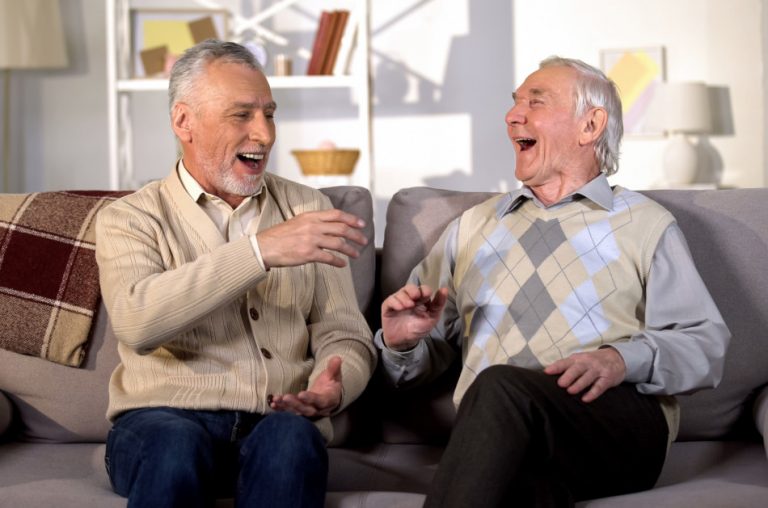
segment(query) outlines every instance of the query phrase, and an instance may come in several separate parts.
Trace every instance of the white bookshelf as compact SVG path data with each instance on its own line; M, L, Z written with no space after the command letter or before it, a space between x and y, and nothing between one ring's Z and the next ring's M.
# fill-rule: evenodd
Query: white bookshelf
M131 40L130 11L132 7L131 0L107 0L107 14L106 19L107 41L108 128L109 150L109 180L111 189L132 189L138 186L134 173L133 122L131 112L131 102L137 93L167 93L168 79L131 79ZM370 31L369 21L370 0L349 0L350 9L356 9L357 25L356 47L352 58L349 75L315 76L298 75L288 76L267 76L272 89L294 90L307 89L349 89L357 110L359 160L347 183L365 187L373 192L372 149L371 88L369 49ZM281 11L301 3L317 5L317 0L280 0L250 19L243 19L238 13L230 12L230 16L238 22L232 24L240 30L252 29L278 43L283 39L263 26L264 22ZM189 0L189 9L214 8L224 9L213 0ZM311 48L301 48L305 55L309 55Z

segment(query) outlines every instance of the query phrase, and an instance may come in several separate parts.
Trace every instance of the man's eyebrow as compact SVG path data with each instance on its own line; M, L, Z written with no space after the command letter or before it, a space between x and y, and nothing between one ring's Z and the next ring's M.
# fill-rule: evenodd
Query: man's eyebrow
M274 110L278 107L275 101L270 101L265 103L255 102L235 102L229 109L270 109Z
M546 89L538 88L531 88L527 93L527 95L535 97L539 97L548 95L548 91ZM516 101L521 97L517 92L513 92L512 95L513 100Z

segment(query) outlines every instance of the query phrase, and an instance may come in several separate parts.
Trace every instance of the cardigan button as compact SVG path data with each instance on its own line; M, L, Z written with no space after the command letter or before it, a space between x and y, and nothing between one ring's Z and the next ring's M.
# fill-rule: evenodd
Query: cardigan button
M270 359L272 358L272 354L269 350L265 348L261 348L260 350L262 354L266 359Z
M258 320L259 316L258 310L254 308L250 308L249 311L249 315L252 320Z

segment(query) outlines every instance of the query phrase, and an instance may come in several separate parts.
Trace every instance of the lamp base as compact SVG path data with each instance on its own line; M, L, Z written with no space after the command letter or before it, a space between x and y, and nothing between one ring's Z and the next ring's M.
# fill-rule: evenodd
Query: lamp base
M671 185L684 185L693 183L698 169L698 157L697 148L691 144L687 137L683 134L673 134L664 151L663 158L664 171L666 182Z

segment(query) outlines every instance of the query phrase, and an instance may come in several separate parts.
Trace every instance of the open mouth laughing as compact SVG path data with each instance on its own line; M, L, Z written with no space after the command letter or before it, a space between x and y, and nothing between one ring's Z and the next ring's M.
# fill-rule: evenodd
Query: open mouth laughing
M237 158L243 163L253 170L257 169L264 158L264 154L257 152L242 152L237 154Z
M513 139L520 147L521 151L525 151L531 148L536 144L536 140L531 138L523 137L517 137Z

